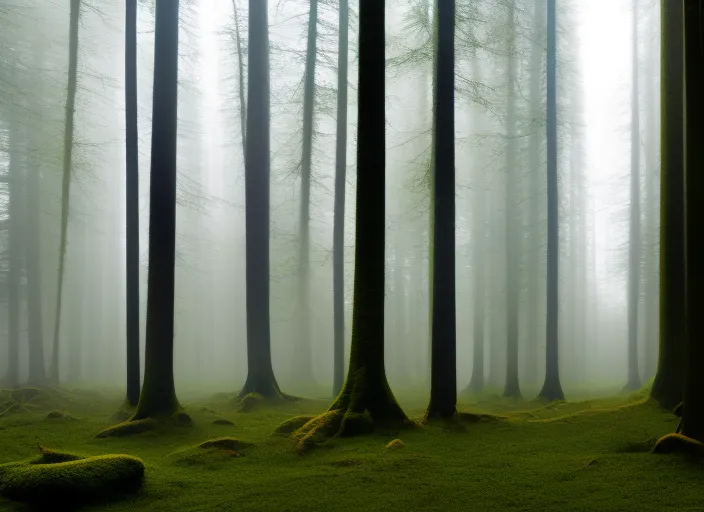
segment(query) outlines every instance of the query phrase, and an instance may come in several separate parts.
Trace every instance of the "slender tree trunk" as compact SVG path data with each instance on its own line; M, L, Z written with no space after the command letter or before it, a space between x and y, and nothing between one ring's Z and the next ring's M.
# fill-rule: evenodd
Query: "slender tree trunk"
M238 66L238 77L240 112L240 124L243 154L246 159L246 149L247 145L246 141L247 113L246 101L247 103L244 70L244 53L242 45L242 38L240 32L240 22L237 4L237 0L232 0L234 16L235 40L237 50Z
M685 257L686 265L685 310L686 354L682 435L704 442L704 374L701 370L704 363L704 327L699 316L704 306L701 291L704 286L704 268L701 263L704 259L704 244L701 239L704 228L704 211L702 200L704 196L704 149L701 138L701 123L704 116L704 6L700 0L684 0L685 118L685 180L684 184L685 224Z
M310 329L310 203L314 117L315 89L315 75L317 56L317 40L318 4L317 0L310 0L310 4L307 50L304 85L303 120L301 170L301 194L299 218L298 306L297 321L299 329L297 334L293 360L294 368L293 374L295 378L305 380L313 377Z
M359 0L359 50L357 162L356 240L353 319L352 324L352 342L349 368L345 385L330 410L342 410L348 413L363 413L367 410L376 423L402 423L407 421L407 417L396 401L387 381L384 365L385 217L385 23L385 0ZM346 428L343 419L342 432Z
M13 116L10 120L9 133L9 143L10 153L9 170L7 179L9 198L8 210L9 216L8 239L8 251L9 267L7 276L8 304L8 367L6 376L2 384L7 387L13 387L19 384L19 343L21 311L20 293L22 266L21 241L23 228L21 214L21 181L19 153L17 146L19 142L19 126ZM35 209L39 205L32 205Z
M561 386L559 374L558 329L558 267L559 249L558 226L557 139L556 64L556 0L547 0L547 160L548 237L547 260L547 312L546 335L546 372L544 385L539 394L540 397L551 401L564 399L564 394Z
M140 338L139 333L140 311L139 269L139 206L138 135L137 60L137 0L126 0L125 67L126 136L126 323L127 371L126 380L127 386L126 401L131 406L136 406L139 400L140 390Z
M455 414L457 397L456 368L456 303L455 280L455 137L454 94L454 39L455 9L454 0L437 0L436 65L434 106L434 143L433 218L433 255L432 262L433 278L431 366L431 397L425 418L448 418Z
M339 11L338 72L335 181L333 244L334 344L334 362L333 395L337 396L341 391L344 380L344 350L345 328L344 291L344 239L345 217L346 174L347 160L347 119L348 97L348 29L349 11L348 0L340 0Z
M62 184L61 226L57 294L55 311L52 354L48 380L55 384L59 383L59 350L63 293L63 287L65 271L65 262L67 247L68 223L72 161L74 130L74 120L77 79L78 47L79 23L81 0L71 0L69 36L69 60L67 98L65 110Z
M684 71L682 30L683 24L683 3L678 1L661 0L661 116L660 249L659 354L658 369L651 394L664 408L672 409L682 401L683 381L681 370L685 362L684 349L685 326L684 305L685 282L684 231L684 150L683 115L684 103L682 81Z
M632 25L633 29L631 113L631 166L630 189L630 227L629 250L628 291L628 379L624 390L634 390L640 388L641 384L638 361L638 310L640 294L639 288L640 282L641 242L640 209L640 122L638 92L638 1L634 0L633 5Z
M541 332L539 320L540 309L541 243L542 239L540 225L542 199L540 181L543 174L541 170L541 154L542 138L538 127L543 127L540 118L543 111L542 92L543 62L545 52L544 48L545 0L535 0L535 14L533 29L533 43L531 47L530 68L530 105L533 110L535 131L531 136L528 149L528 164L530 172L530 195L528 216L531 234L529 238L528 267L529 271L528 280L527 324L528 329L527 338L528 344L524 359L525 363L525 380L530 386L538 384L538 361Z
M155 31L154 84L152 124L149 248L149 269L147 293L147 314L144 379L135 419L150 417L169 418L180 408L175 391L173 366L174 334L175 235L176 231L176 187L178 62L179 0L156 0Z
M509 0L508 7L508 26L510 27L508 39L508 68L507 72L508 88L506 127L507 139L506 200L505 236L506 250L506 331L507 348L506 353L507 361L505 385L503 395L507 397L517 398L521 396L519 380L518 363L519 358L518 331L520 290L519 275L521 249L519 216L517 211L517 184L520 180L517 175L516 120L516 83L515 4L515 0Z
M271 356L270 316L269 293L270 287L269 276L270 258L269 254L270 182L270 104L268 6L268 0L249 0L248 91L245 173L246 221L246 280L248 375L244 386L240 392L241 398L250 393L258 393L268 398L281 398L282 395L274 375Z

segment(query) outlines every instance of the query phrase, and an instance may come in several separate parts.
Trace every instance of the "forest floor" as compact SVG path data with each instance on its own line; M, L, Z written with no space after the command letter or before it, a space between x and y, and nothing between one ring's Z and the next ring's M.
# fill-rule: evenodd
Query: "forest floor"
M330 401L309 400L251 412L237 412L224 396L184 404L195 423L193 427L169 427L168 431L147 432L130 438L95 438L121 402L93 392L55 392L56 404L45 403L0 417L0 464L38 455L37 442L47 448L85 455L128 454L141 458L147 466L142 490L119 501L80 509L88 511L303 511L307 512L382 511L583 511L704 511L704 467L682 456L649 454L656 438L674 430L678 418L645 399L645 394L588 401L543 405L533 402L512 403L490 398L462 402L459 410L502 415L504 419L474 423L437 424L399 433L382 432L358 438L333 440L305 455L298 454L291 439L271 434L282 421L301 414L324 412ZM205 440L228 436L253 444L239 453L195 448ZM402 403L411 417L422 417L424 403L405 396ZM0 511L27 510L23 506L0 498ZM54 406L68 413L69 417L48 418L46 408ZM387 450L385 445L398 436L406 446L397 450ZM216 425L213 420L229 420L235 425Z

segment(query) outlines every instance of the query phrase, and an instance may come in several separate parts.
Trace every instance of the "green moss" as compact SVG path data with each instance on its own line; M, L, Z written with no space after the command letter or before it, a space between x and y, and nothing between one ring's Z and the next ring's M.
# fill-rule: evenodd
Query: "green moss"
M198 447L204 449L215 448L225 450L242 451L246 448L253 446L252 442L251 444L232 437L219 437L221 438L210 439L199 444Z
M398 439L395 439L391 441L386 445L386 449L391 450L396 450L400 449L405 448L405 445L402 440Z
M212 421L213 426L214 425L225 426L234 426L234 424L232 421L222 418Z
M64 411L50 411L46 416L47 419L73 420L77 420L76 419L68 413Z
M37 506L55 506L59 503L65 508L85 502L100 501L138 490L141 486L144 473L144 464L139 458L126 455L106 455L84 458L51 450L42 449L40 458L0 466L0 494L8 499L27 503Z
M279 434L290 434L299 429L304 425L314 418L314 416L304 415L306 416L298 416L291 418L287 420L281 424L275 429L274 433Z
M656 454L667 454L678 453L687 454L699 459L704 458L704 443L690 438L678 433L671 433L660 438L655 445L652 451Z
M133 421L128 421L111 426L98 433L96 437L100 438L115 437L124 437L131 436L154 430L158 427L158 422L150 418Z

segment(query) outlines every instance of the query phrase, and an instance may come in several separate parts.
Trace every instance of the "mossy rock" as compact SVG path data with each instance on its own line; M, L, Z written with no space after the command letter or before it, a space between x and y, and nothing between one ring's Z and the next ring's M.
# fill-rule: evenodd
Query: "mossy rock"
M75 420L77 419L64 411L52 411L47 414L46 419L52 419L71 420Z
M307 416L303 415L294 417L284 422L277 427L274 432L276 434L291 434L303 426L316 416Z
M213 425L224 426L234 426L235 424L231 421L227 419L221 418L222 419L217 419L213 421L212 422Z
M206 449L215 448L223 450L231 450L239 452L249 447L253 446L253 444L231 437L221 437L205 441L199 444L198 447L202 449Z
M156 420L149 418L135 421L128 421L111 426L98 433L97 438L118 437L125 437L135 435L154 430L158 427L158 423Z
M143 462L138 458L127 455L105 455L85 458L80 456L43 449L41 456L35 459L0 465L0 495L11 500L27 503L45 510L54 509L58 502L65 508L88 502L104 501L137 490L141 487L145 470Z
M663 436L659 439L652 450L653 454L670 454L677 453L688 454L698 459L704 459L704 443L678 433L674 433Z
M391 451L399 450L405 448L405 445L402 440L397 438L391 441L387 444L385 448L388 450L393 450Z

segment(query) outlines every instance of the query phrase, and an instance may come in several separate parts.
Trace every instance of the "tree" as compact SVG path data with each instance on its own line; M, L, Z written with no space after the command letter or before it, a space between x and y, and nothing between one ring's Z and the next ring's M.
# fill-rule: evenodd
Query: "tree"
M408 424L409 420L397 402L388 384L384 366L385 219L385 2L380 0L359 0L359 40L358 119L355 278L350 361L347 377L342 391L326 413L310 421L297 432L302 446L326 437L338 435L352 435L367 431L360 427L360 417L367 413L375 425L397 425Z
M638 18L637 14L638 2L634 0L633 3L632 28L633 26L631 113L631 163L630 186L630 225L629 248L628 285L628 378L625 389L632 390L640 388L641 382L638 367L638 307L639 303L641 226L640 221L640 120L638 94Z
M684 105L682 78L684 72L682 27L683 21L682 2L661 1L661 175L660 194L661 200L660 223L660 302L659 355L658 368L651 394L664 408L672 409L682 401L683 381L681 370L685 362L684 351L685 322L684 307L685 290L684 253L684 211L682 207L684 200L684 119L683 115Z
M246 281L247 349L248 376L239 396L244 397L250 393L258 393L269 399L286 398L281 392L274 375L271 357L270 316L269 294L270 286L269 275L270 161L270 94L268 17L266 0L249 0L248 94L245 164L246 237Z
M299 328L296 339L296 349L294 353L294 370L293 375L299 378L312 378L312 359L310 335L310 203L315 92L315 78L317 55L317 40L318 4L317 0L309 0L309 7L308 34L306 55L304 85L302 140L302 152L300 165L301 177L301 192L299 218L298 291L298 312L296 316Z
M447 418L455 415L457 397L456 374L456 304L455 281L455 184L454 45L455 9L454 0L437 0L437 32L434 101L434 122L433 193L433 246L432 268L433 274L431 332L431 396L425 418Z
M517 188L519 180L516 135L516 51L515 0L508 0L508 33L507 50L508 54L507 85L508 93L506 109L506 156L507 160L506 171L506 213L505 220L506 254L506 338L507 345L506 356L506 379L503 395L506 397L521 398L518 363L519 309L520 291L519 274L521 247L519 228L519 214L516 203L518 199Z
M156 0L155 25L154 84L152 127L150 198L149 257L147 299L147 314L144 381L134 420L149 418L167 419L175 414L180 408L175 392L173 367L174 325L175 240L176 226L176 174L179 5L178 0Z
M685 160L684 183L685 259L686 263L685 312L686 357L682 425L682 435L704 443L704 375L701 370L704 360L704 326L698 316L704 306L701 293L704 282L704 269L701 264L704 259L704 245L700 239L704 228L704 213L701 200L704 196L704 148L701 142L701 121L704 117L704 45L704 6L700 0L684 0L684 45L685 123Z
M126 145L126 307L127 385L126 399L129 406L136 406L139 400L140 390L140 360L139 325L140 318L139 301L139 201L138 142L137 63L137 0L126 0L125 61Z
M340 0L339 13L338 66L336 148L334 203L333 258L334 361L333 395L337 396L342 389L344 378L344 338L345 334L344 309L344 243L347 148L348 69L348 45L349 11L348 0Z
M547 0L547 141L547 191L548 207L547 211L548 233L547 264L547 313L546 336L546 371L544 384L538 396L551 401L564 399L564 395L559 378L558 337L558 266L559 262L558 213L557 156L557 118L556 85L556 0Z
M48 376L50 381L57 385L59 381L59 351L63 289L68 233L68 222L73 148L75 103L77 84L78 45L79 23L81 0L71 0L69 35L69 63L67 96L65 113L64 132L63 165L61 198L61 226L57 294L55 310L52 357Z

